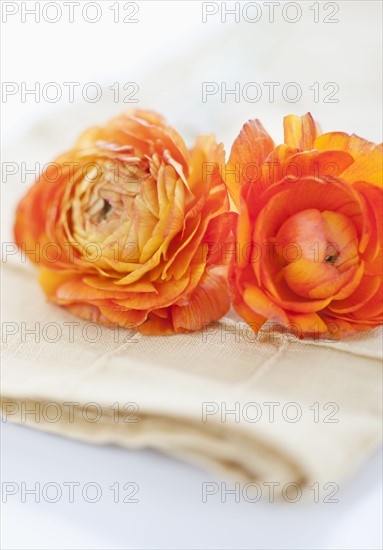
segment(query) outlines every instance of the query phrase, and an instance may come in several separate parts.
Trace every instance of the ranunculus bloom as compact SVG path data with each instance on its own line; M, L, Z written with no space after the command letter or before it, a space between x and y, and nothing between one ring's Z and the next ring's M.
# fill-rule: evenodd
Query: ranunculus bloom
M133 111L113 119L103 127L92 128L81 135L73 149L59 157L44 172L18 205L15 228L16 243L41 267L40 282L50 301L85 319L103 324L137 328L144 333L161 334L194 330L221 317L229 309L229 291L217 243L228 239L228 195L217 167L224 161L224 149L210 136L199 136L192 151L188 150L179 134L165 123L163 118L151 112Z
M276 146L259 121L253 120L246 123L233 145L226 171L227 184L233 200L239 211L236 239L237 243L237 258L232 264L230 276L235 310L257 331L268 320L289 327L299 336L330 335L336 337L371 328L382 323L382 148L357 136L338 132L322 133L309 113L302 117L287 116L284 121L284 144Z

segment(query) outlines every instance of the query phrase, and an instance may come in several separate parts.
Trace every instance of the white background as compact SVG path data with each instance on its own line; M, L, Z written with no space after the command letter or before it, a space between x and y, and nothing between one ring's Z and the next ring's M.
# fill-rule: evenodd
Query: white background
M245 502L242 497L236 503L234 495L227 494L226 502L221 502L221 494L206 497L208 502L202 503L202 482L220 482L203 471L150 451L136 451L107 447L97 447L67 440L19 426L5 424L2 430L2 481L25 482L27 489L33 489L36 482L40 482L40 495L45 484L54 482L62 488L62 498L56 503L34 502L34 495L27 495L23 504L21 492L9 497L7 504L3 504L2 548L7 549L139 549L232 549L373 550L381 548L381 476L382 454L377 452L352 479L341 485L337 503L293 503ZM116 482L122 487L127 481L139 484L138 503L113 503L113 492L108 488ZM96 482L102 490L102 498L96 503L86 502L81 495L85 483ZM79 482L73 503L68 503L68 494L63 482ZM47 498L56 498L52 488ZM227 489L234 489L234 483L227 483ZM89 491L89 498L96 494Z
M282 115L311 111L325 131L341 130L377 141L381 140L381 1L338 2L337 23L323 23L333 10L319 2L319 23L314 23L313 1L300 1L301 18L293 24L282 17L283 2L275 8L275 22L269 22L269 9L257 1L262 16L256 24L244 20L242 1L238 23L233 15L222 21L222 3L217 4L218 12L203 23L201 1L139 2L138 23L123 23L125 1L120 1L120 22L114 22L113 2L98 2L102 17L94 24L85 21L81 14L85 1L76 9L74 23L68 22L68 9L62 3L62 16L57 23L44 22L22 12L36 5L42 16L45 2L3 2L17 12L8 16L2 30L2 81L15 83L19 90L49 83L79 82L73 105L69 102L63 87L63 98L55 104L28 94L24 100L20 92L2 98L2 137L11 152L28 130L35 134L55 125L55 116L67 112L65 132L61 127L56 142L65 149L86 125L98 123L128 107L150 108L165 114L189 142L197 132L215 132L228 150L245 119L259 117L277 141L282 139ZM338 504L282 504L234 502L233 498L222 504L219 495L202 504L201 482L212 480L210 474L150 451L131 452L124 449L90 446L34 431L22 426L2 424L2 481L26 482L28 487L37 482L98 482L104 494L94 505L78 498L71 504L65 496L57 503L22 501L19 493L2 505L2 548L42 548L164 548L370 549L381 548L381 454L375 454L341 489ZM122 484L133 481L139 484L139 503L113 503L109 487L115 482ZM128 105L122 101L114 102L110 85L137 82L139 103ZM88 82L97 82L103 91L101 100L92 104L83 99L80 92ZM285 83L294 82L303 92L297 103L288 102L281 92ZM241 94L249 81L261 85L262 97L256 103ZM202 102L202 82L216 82L220 91ZM325 87L330 82L337 84L336 103L324 103ZM241 97L229 95L222 101L222 87L232 88L239 82ZM275 100L271 103L265 82L280 82ZM62 150L55 150L56 144L41 154L46 162ZM316 103L311 88L317 81L322 94ZM296 13L293 8L284 14L293 19ZM256 12L249 9L247 17L254 17ZM46 14L54 19L54 7Z

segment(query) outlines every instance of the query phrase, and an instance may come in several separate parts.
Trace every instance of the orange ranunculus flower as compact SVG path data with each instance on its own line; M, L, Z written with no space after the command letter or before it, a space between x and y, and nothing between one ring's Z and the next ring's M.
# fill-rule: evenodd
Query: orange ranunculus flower
M284 121L284 144L276 146L259 121L253 120L246 123L233 145L226 171L229 191L239 211L236 236L237 258L232 264L230 276L235 310L256 330L268 320L287 326L300 336L326 335L343 336L382 324L382 224L383 220L382 171L382 148L357 136L338 132L322 133L309 113L302 117L288 115Z
M80 136L73 149L59 157L43 173L18 205L15 227L15 242L41 267L40 282L49 300L85 319L109 325L132 327L149 334L163 334L200 329L204 324L219 319L228 309L230 304L228 287L218 248L215 244L228 238L228 194L217 167L225 160L223 146L216 144L213 136L200 136L190 152L179 134L155 113L136 110L112 119L103 127L91 128Z

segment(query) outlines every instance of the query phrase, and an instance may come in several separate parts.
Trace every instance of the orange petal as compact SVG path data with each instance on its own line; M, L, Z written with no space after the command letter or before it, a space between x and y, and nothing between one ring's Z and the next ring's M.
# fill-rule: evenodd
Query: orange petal
M249 263L251 256L252 226L246 202L241 199L241 211L238 217L236 236L237 249L238 256L236 259L237 264L239 268L245 267Z
M274 148L274 142L264 128L259 120L249 120L243 127L240 133L233 144L228 162L225 169L224 179L231 197L237 209L239 209L240 197L240 192L241 188L246 181L249 181L249 177L255 177L257 170L260 175L263 162Z
M288 318L285 312L274 302L260 289L254 286L247 287L243 294L243 298L246 305L254 311L258 315L267 319L284 324L288 324Z
M163 336L175 334L177 332L181 333L184 332L188 332L184 329L180 329L176 331L173 325L171 318L163 318L156 315L156 312L151 312L148 317L146 321L137 328L140 333L146 335L154 336L158 335Z
M310 208L296 213L286 220L280 228L277 234L276 250L280 255L286 259L289 247L293 245L304 258L314 261L320 262L324 260L327 240L324 232L322 215L318 209Z
M65 272L49 270L45 268L41 268L39 276L39 282L48 297L54 297L56 294L58 288L62 285L71 281L78 281L78 272L65 271Z
M14 228L15 240L18 246L24 249L30 260L37 263L47 263L49 268L49 261L45 261L45 255L41 253L36 255L32 252L39 247L40 251L44 249L45 245L49 245L54 240L49 233L51 223L55 227L60 213L59 210L64 189L67 182L68 170L65 166L60 163L61 158L57 158L56 162L60 167L62 171L62 176L55 181L48 178L49 167L44 171L33 185L27 192L18 205L16 212L16 218ZM74 159L69 156L66 160Z
M245 320L245 321L250 327L254 331L256 335L267 320L266 318L258 314L246 304L243 300L239 300L239 301L233 304L235 310L241 318Z
M350 296L342 300L333 300L329 306L329 309L334 312L343 314L352 312L358 309L369 301L376 293L381 283L380 277L373 277L368 275L364 275L361 280L360 284Z
M83 282L82 278L79 277L73 278L73 275L71 279L63 282L56 288L55 295L60 304L76 302L94 302L98 300L115 299L123 300L129 296L129 293L121 291L117 286L117 291L109 290L103 290L92 287Z
M317 337L324 334L328 333L328 328L326 324L323 320L321 316L315 313L303 313L301 314L288 312L289 323L294 325L293 331L297 336L301 338L304 336L312 336Z
M358 192L351 187L339 180L323 180L321 183L310 178L303 178L297 182L286 181L269 187L258 199L263 207L256 221L256 232L258 236L255 240L264 243L263 239L276 235L283 222L293 215L304 210L315 208L321 211L326 210L339 212L350 219L355 226L359 235L363 232L365 224L366 209L364 201Z
M189 153L183 140L179 134L173 129L166 125L166 121L159 115L150 111L136 110L132 110L119 115L108 122L102 130L102 140L125 145L128 143L142 153L150 156L157 153L163 156L166 151L169 157L170 162L172 158L179 165L178 169L184 171L187 176L188 169Z
M166 281L154 283L156 289L156 293L150 292L126 293L123 297L115 296L115 303L123 308L136 309L155 309L169 306L177 300L187 290L190 279L190 274L186 272L185 276L177 280L173 279Z
M354 335L360 332L364 332L372 329L371 325L366 324L349 320L341 319L337 317L323 316L323 320L328 325L329 331L329 338L336 341L342 338L346 338Z
M316 298L325 299L333 296L346 282L342 276L332 264L315 262L303 258L296 262L289 264L282 269L283 275L290 288L299 295L306 298Z
M313 144L315 148L321 150L341 150L351 154L354 159L354 163L342 173L342 178L352 184L357 181L364 181L379 187L383 187L382 176L382 153L383 151L382 144L377 145L362 138L354 134L350 135L342 132L333 132L320 135Z
M225 277L215 274L211 271L205 281L197 286L192 293L185 297L186 301L186 305L180 306L176 304L172 306L172 316L173 324L177 332L181 329L192 330L199 330L206 324L216 321L226 313L230 307L230 303L228 287Z
M294 293L283 278L278 276L273 279L269 280L267 286L267 293L279 306L285 310L302 313L315 312L325 308L331 301L331 298L327 298L322 300L317 300L309 298L305 299Z
M352 312L351 316L357 321L364 322L371 319L373 323L376 318L375 324L380 324L381 322L383 307L383 285L381 281L380 286L372 297L364 304L356 310Z
M362 278L365 272L365 264L363 261L351 268L348 273L349 276L342 274L344 278L345 284L337 292L334 296L333 300L342 300L346 298L352 294L359 285Z
M340 213L329 210L325 210L321 214L323 221L323 225L328 244L326 248L326 256L333 254L339 254L336 264L337 269L341 272L358 262L359 258L358 253L358 241L355 228L348 217Z
M255 191L259 194L265 189L270 186L283 180L285 177L293 172L294 176L294 169L290 164L290 158L298 153L298 150L283 144L277 146L267 157L264 162L262 168L262 176L261 180L255 182L256 186ZM292 171L289 170L291 166Z
M365 198L371 224L370 238L366 249L362 258L366 260L366 272L371 274L382 275L383 267L383 259L382 255L383 243L383 195L382 190L374 186L364 182L356 182L353 187L357 189L364 198Z
M68 304L63 306L66 310L80 318L91 322L105 325L110 327L115 326L115 323L109 320L102 314L97 306L87 303L76 303L72 304Z
M157 291L155 286L149 281L142 279L136 283L132 283L126 286L126 288L119 286L117 286L113 280L107 279L97 276L88 276L83 278L83 282L87 285L95 289L111 291L115 294L119 294L124 291L131 292L151 292L156 293Z
M308 175L318 179L325 177L339 177L347 168L353 164L354 160L351 154L341 151L325 151L321 152L315 151L304 151L293 155L288 158L283 167L284 173L295 178Z
M136 328L144 322L147 317L148 312L144 310L136 311L138 310L117 310L109 308L103 306L99 306L100 313L109 321L112 323L127 329L130 328Z
M310 150L314 148L314 141L321 132L319 125L314 120L311 114L308 113L301 117L294 115L289 115L284 118L284 143L289 146L301 150Z
M237 222L237 214L233 212L228 212L219 215L210 221L203 239L203 244L208 244L207 265L218 265L227 264L234 250L234 235L233 237L234 228Z
M196 198L202 195L208 190L218 186L222 183L221 170L224 164L225 158L225 152L222 144L217 144L213 135L205 135L198 137L194 146L191 152L190 169L190 175L188 179L189 187Z

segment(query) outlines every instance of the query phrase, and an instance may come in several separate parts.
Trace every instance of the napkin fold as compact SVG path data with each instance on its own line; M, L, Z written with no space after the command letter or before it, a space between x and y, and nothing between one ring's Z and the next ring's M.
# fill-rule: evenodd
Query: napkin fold
M97 444L115 444L133 448L151 447L215 471L221 476L246 482L313 484L338 483L364 459L381 441L382 388L381 351L381 331L343 342L301 342L293 337L266 331L256 337L245 325L230 317L208 326L203 331L166 337L151 337L121 329L110 329L77 319L64 310L46 302L38 283L34 268L12 262L3 264L2 336L3 356L1 395L3 421L16 421L38 429Z

